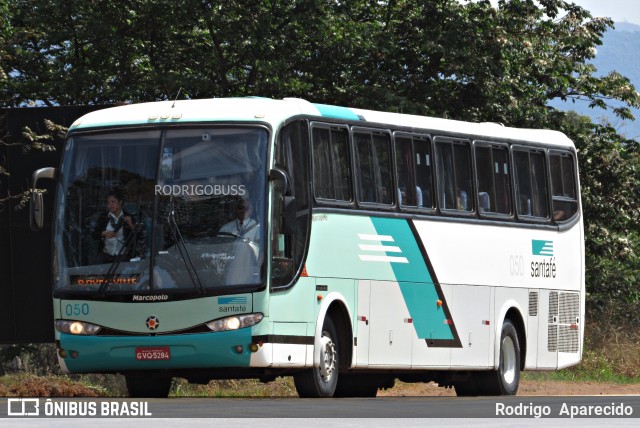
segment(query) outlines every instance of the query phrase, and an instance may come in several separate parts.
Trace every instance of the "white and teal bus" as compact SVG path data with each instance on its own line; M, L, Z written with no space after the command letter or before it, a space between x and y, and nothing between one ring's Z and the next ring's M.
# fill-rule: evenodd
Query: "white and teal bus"
M57 181L53 230L53 295L56 341L60 366L68 373L122 373L131 396L167 396L173 376L204 384L213 379L254 378L267 381L292 375L300 397L372 396L398 379L407 382L437 382L440 386L454 387L458 395L516 394L522 370L550 370L577 364L582 355L584 323L584 247L576 153L573 143L562 132L516 129L493 123L473 123L325 105L294 99L232 98L134 104L101 110L83 116L70 127L59 169L45 168L34 172L33 188L42 177ZM32 214L35 229L43 222L41 194L33 193Z

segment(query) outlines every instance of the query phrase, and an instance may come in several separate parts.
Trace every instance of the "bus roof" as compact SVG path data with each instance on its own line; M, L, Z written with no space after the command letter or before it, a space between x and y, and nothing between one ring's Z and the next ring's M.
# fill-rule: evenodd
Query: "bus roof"
M535 142L563 146L573 146L572 141L561 132L541 129L527 129L506 127L497 123L477 123L414 115L369 110L312 103L305 100L294 98L287 98L280 100L256 97L224 98L166 101L132 104L114 107L96 111L81 117L72 124L70 131L100 127L172 123L170 124L197 122L243 122L270 123L275 129L281 123L291 117L303 115L361 122L362 126L381 124L389 127L408 128L430 133L442 132L475 138L497 138L505 140Z

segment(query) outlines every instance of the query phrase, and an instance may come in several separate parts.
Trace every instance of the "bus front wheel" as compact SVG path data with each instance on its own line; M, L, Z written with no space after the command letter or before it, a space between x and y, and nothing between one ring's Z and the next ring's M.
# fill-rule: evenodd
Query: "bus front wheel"
M337 331L331 318L326 318L323 325L320 341L320 347L314 351L320 353L320 361L318 366L300 373L294 375L294 381L297 392L300 397L321 398L333 397L338 382L339 360L339 345Z

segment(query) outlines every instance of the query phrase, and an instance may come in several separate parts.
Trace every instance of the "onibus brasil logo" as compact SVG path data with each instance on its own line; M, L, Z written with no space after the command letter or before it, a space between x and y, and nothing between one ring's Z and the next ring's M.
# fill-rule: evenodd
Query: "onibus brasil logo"
M45 399L33 398L9 398L7 401L7 416L24 416L28 417L41 416L57 416L76 417L99 416L116 416L120 417L129 416L129 417L152 416L152 414L149 410L149 403L145 401L114 401L109 400L101 401L79 400L58 400L49 398Z

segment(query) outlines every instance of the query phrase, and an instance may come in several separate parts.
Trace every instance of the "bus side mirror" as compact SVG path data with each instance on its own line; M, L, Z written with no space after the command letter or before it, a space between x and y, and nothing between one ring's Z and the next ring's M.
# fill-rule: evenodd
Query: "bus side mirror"
M42 229L44 222L44 210L43 193L37 189L37 183L39 179L44 178L55 179L57 175L57 169L50 167L42 168L35 171L32 176L32 182L30 198L30 224L31 230L36 231Z
M282 233L286 235L291 235L295 233L296 229L297 206L295 197L291 196L285 196L291 193L290 182L287 173L281 169L277 168L270 169L269 179L274 182L275 189L283 195L282 200Z
M289 193L290 189L289 181L286 172L278 168L272 168L269 173L269 180L275 182L275 188L283 194Z
M41 192L31 192L30 199L30 226L32 231L36 231L42 229L44 223L43 202L43 196Z

